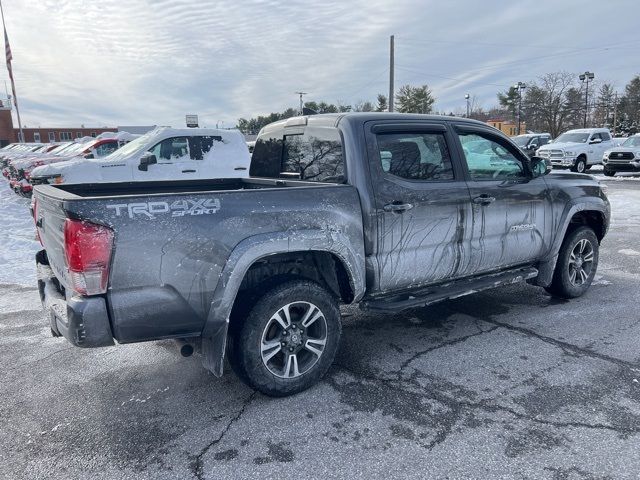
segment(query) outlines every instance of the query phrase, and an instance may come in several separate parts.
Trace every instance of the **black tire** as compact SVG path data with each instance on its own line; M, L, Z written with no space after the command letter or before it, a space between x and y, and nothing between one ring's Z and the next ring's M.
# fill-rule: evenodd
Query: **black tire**
M228 358L234 372L250 387L270 396L280 397L298 393L312 386L324 376L334 360L339 344L341 332L340 312L336 301L326 290L316 283L308 280L289 280L266 291L255 299L255 303L244 310L248 313L235 316L232 320L228 350ZM286 322L287 312L290 318L286 329L275 319L278 314ZM307 320L315 317L318 311L321 315L304 326L305 316L309 313ZM312 349L318 350L321 354L314 354ZM272 344L274 348L264 348Z
M604 175L608 177L612 177L616 175L615 174L616 172L605 167L603 170Z
M582 226L570 232L564 240L560 250L551 286L544 288L554 296L567 299L579 297L587 291L592 282L596 272L599 258L599 242L594 232L590 227ZM580 245L585 245L584 249L580 252ZM588 261L588 252L592 253ZM572 260L572 252L574 255Z
M585 157L580 156L576 161L575 165L571 168L572 171L580 173L584 173L587 169L587 165Z

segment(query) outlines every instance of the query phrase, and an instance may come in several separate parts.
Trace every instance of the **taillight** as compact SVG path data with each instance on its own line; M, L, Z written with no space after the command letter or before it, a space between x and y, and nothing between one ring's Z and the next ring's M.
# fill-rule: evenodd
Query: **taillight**
M31 207L31 211L35 225L36 235L38 241L40 242L41 246L45 246L44 245L40 236L38 228L38 220L37 213L38 207L37 200L35 196L32 197Z
M64 228L64 245L66 262L73 288L77 292L83 295L93 295L106 293L109 273L109 265L113 242L113 231L107 227L80 220L65 219Z

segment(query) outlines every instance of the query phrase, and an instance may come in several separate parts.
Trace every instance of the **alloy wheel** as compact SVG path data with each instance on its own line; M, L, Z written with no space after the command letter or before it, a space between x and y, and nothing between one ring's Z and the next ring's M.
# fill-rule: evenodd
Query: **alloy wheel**
M315 365L323 353L327 339L327 323L324 315L320 309L312 303L300 301L286 304L271 316L262 333L260 349L263 363L270 372L277 377L289 379L297 377L306 373Z

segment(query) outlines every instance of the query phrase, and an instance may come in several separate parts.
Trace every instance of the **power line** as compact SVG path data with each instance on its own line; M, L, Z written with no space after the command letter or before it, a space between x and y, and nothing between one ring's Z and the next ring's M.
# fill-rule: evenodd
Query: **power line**
M401 37L402 41L400 45L414 46L436 44L441 44L464 45L468 47L471 43L468 41L439 40L425 40L421 41L410 39L405 39ZM573 51L586 51L603 49L607 50L612 48L630 44L634 45L640 43L636 40L632 40L604 46L576 47L575 46L567 47L562 47L562 49ZM530 48L551 49L557 50L559 48L555 45L538 45L519 42L518 41L517 48L526 47ZM505 47L504 43L479 42L474 39L471 45L479 45Z

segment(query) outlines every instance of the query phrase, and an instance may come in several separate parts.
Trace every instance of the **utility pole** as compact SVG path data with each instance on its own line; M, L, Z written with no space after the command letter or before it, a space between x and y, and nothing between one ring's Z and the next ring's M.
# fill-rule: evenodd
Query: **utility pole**
M594 79L594 72L585 71L584 74L579 74L579 79L586 85L585 98L585 108L584 115L583 128L587 128L588 105L588 90L589 82Z
M390 65L389 88L389 92L388 111L393 113L394 109L394 35L390 35Z
M299 91L297 92L293 92L298 95L299 95L299 114L302 115L303 113L303 106L304 108L303 101L303 95L305 95L308 93L306 92Z
M518 92L518 100L517 123L517 135L521 135L521 111L522 95L522 91L526 88L526 84L522 82L519 81L515 86L514 84L514 88L516 88Z
M466 118L469 118L470 116L470 96L469 94L465 94L466 106Z

